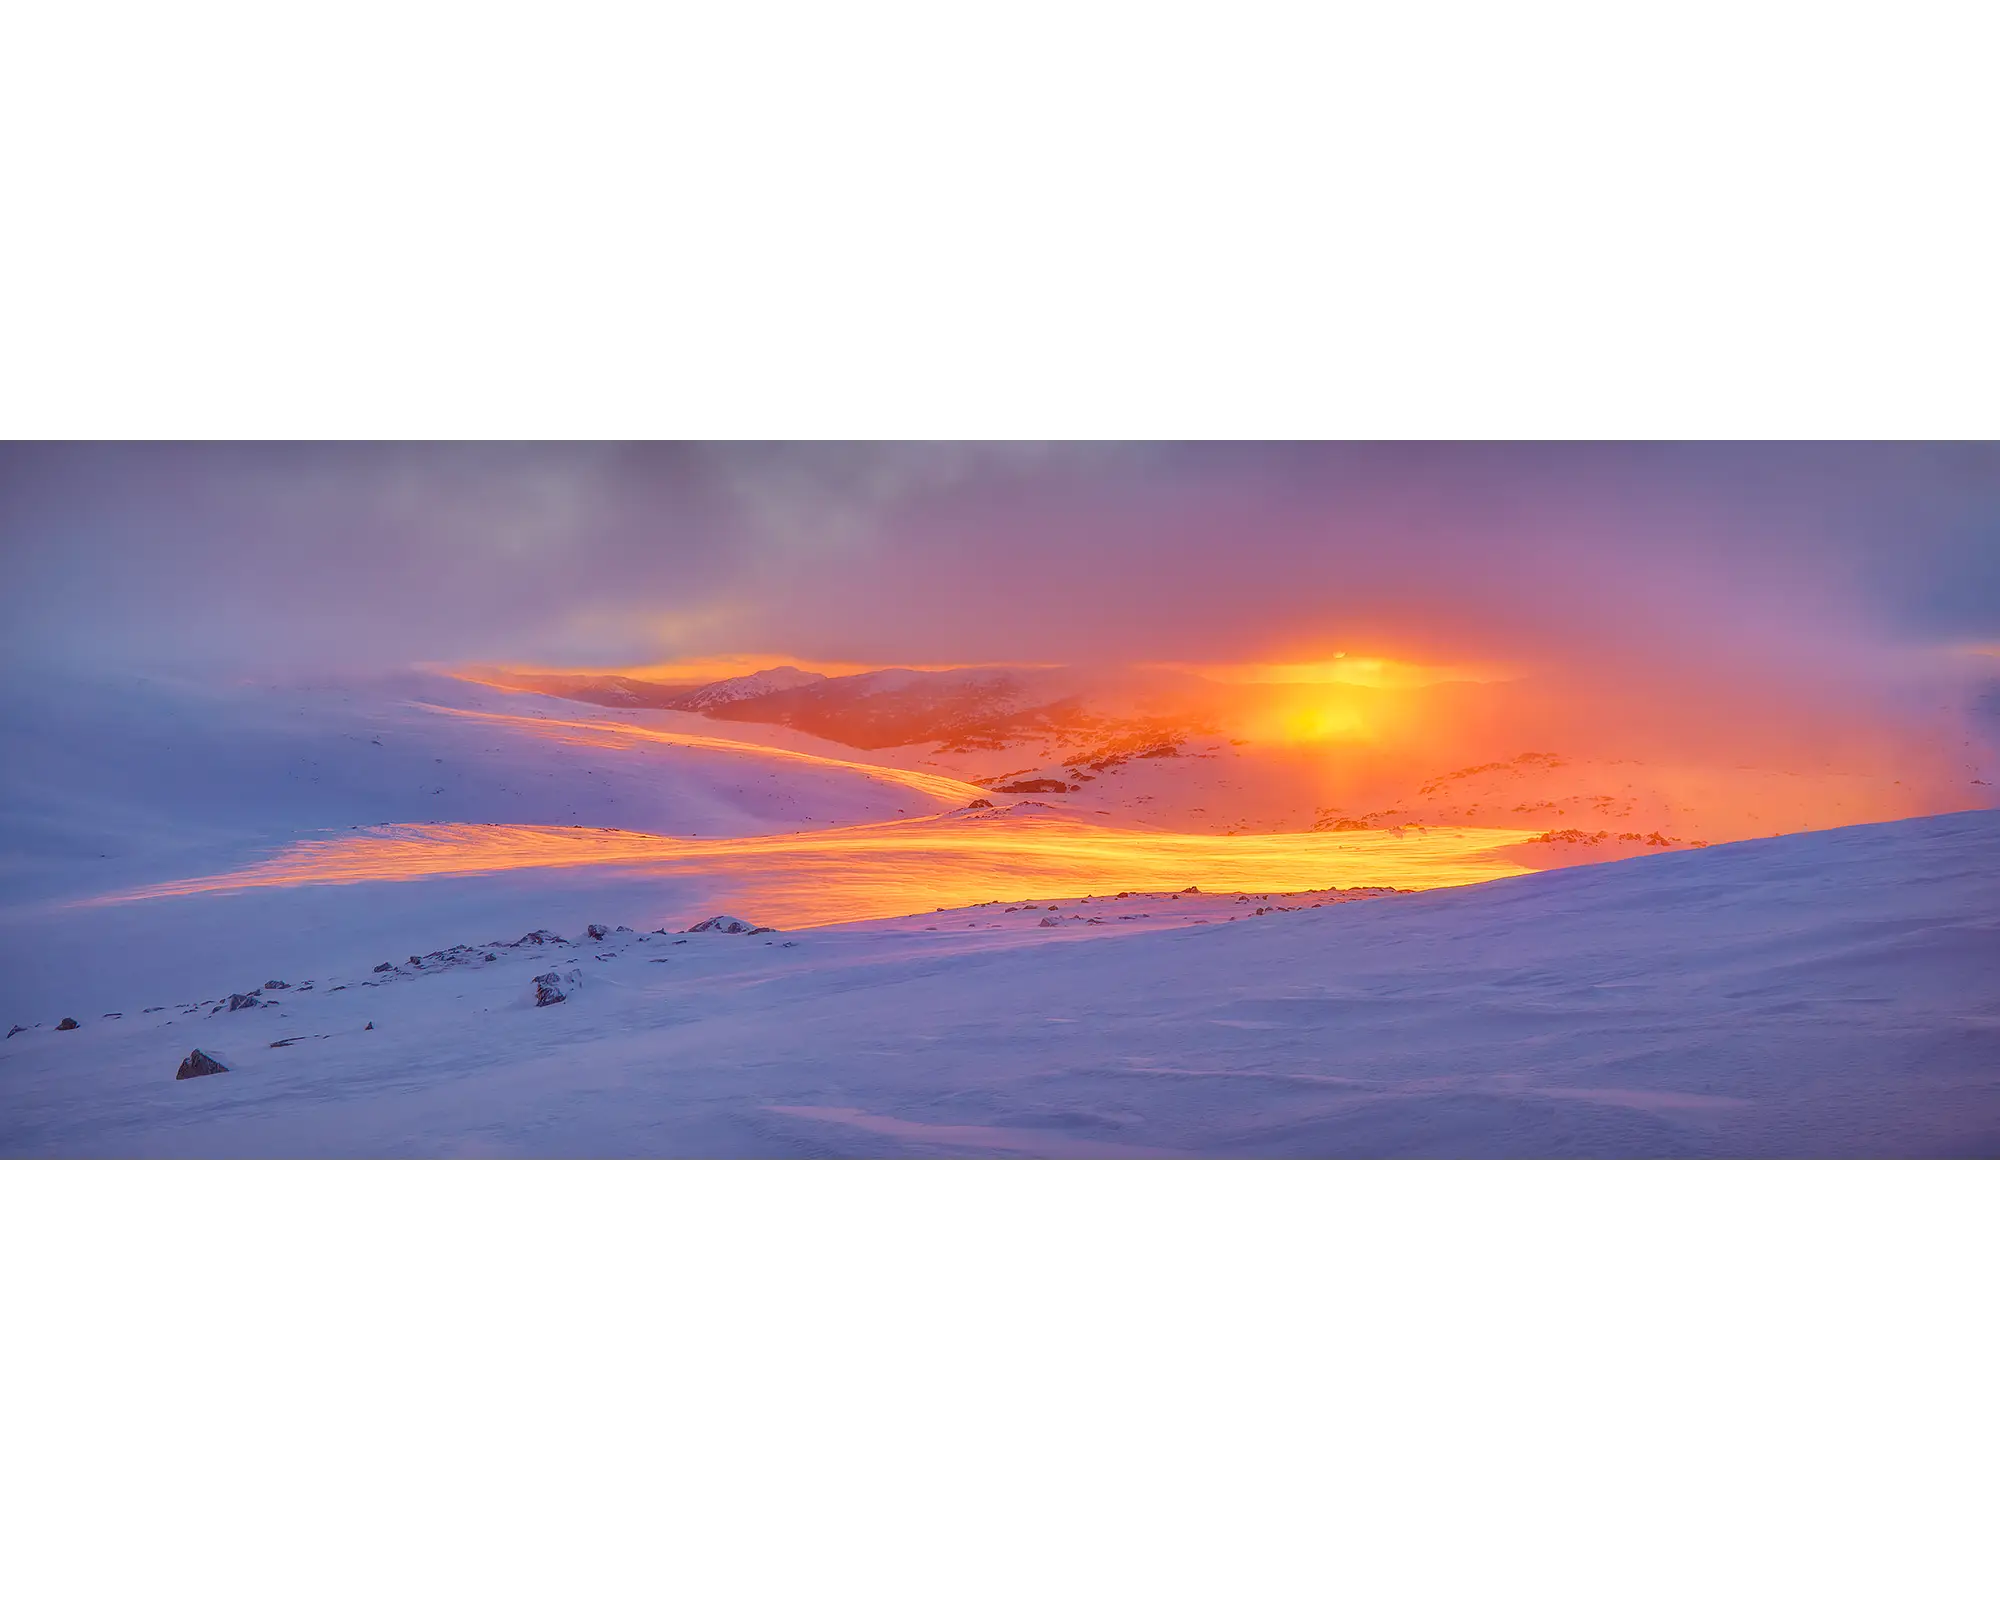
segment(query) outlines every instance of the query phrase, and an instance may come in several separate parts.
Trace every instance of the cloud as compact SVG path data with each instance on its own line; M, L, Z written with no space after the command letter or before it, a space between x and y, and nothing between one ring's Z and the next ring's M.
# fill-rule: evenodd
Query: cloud
M1346 652L1414 661L1490 660L1695 674L1747 670L1833 682L1879 674L1891 653L2000 637L2000 454L1988 446L562 445L14 445L0 448L0 529L8 575L0 616L15 661L75 659L167 667L388 667L416 660L471 659L610 664L705 652L771 653L835 660L1318 661Z

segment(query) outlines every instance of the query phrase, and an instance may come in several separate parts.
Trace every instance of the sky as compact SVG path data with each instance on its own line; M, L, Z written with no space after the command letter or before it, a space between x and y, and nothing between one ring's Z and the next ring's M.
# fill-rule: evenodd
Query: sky
M1990 445L10 445L0 446L0 625L14 670L67 664L147 671L322 672L468 660L602 667L733 653L844 663L1318 662L1340 651L1412 661L1811 682L1830 693L2000 640L2000 449Z

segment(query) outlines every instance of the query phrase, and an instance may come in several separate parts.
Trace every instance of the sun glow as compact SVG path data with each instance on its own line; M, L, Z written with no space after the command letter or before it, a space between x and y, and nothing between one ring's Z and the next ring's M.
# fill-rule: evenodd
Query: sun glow
M1425 664L1374 656L1354 656L1342 652L1324 660L1284 663L1174 664L1177 669L1220 683L1284 685L1339 684L1365 688L1412 689L1450 682L1504 682L1521 675L1512 669L1490 665Z

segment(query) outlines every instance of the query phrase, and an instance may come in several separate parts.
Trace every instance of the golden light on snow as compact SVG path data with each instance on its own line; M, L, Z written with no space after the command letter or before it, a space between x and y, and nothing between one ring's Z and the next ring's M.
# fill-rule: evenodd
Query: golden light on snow
M583 747L628 750L653 744L745 755L764 761L774 761L846 771L905 787L952 808L987 797L987 791L963 780L907 769L626 722L519 715L428 705L421 708L442 715L501 725L559 742Z
M710 840L603 829L467 824L401 825L302 842L241 870L147 887L95 903L286 887L398 881L540 869L605 868L636 876L699 876L738 912L788 928L916 913L992 900L1199 887L1208 892L1280 892L1308 887L1377 885L1424 889L1492 881L1528 871L1502 854L1533 836L1524 830L1473 827L1220 836L1110 828L1071 818L972 813L786 834Z

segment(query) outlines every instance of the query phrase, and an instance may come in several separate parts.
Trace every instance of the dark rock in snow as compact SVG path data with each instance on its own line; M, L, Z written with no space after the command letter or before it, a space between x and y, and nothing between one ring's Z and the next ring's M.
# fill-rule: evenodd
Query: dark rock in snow
M602 940L611 930L605 925L592 923L587 926L587 936L593 940Z
M568 941L551 931L544 929L530 932L513 942L513 947L538 946L546 944L565 945Z
M228 1008L231 1013L244 1009L255 1007L262 1003L256 993L230 994L228 1001Z
M227 1067L197 1047L183 1060L176 1074L176 1081L228 1072Z
M498 959L493 953L487 952L483 958L485 962L494 962Z
M564 1002L567 998L562 991L560 975L554 971L537 976L533 981L535 989L535 1002L538 1007Z
M719 933L742 934L774 930L756 928L748 922L729 914L717 914L701 921L687 929L687 933Z
M282 980L267 980L263 985L264 990L284 990L290 988L289 984Z
M103 1013L103 1020L117 1020L122 1019L122 1012Z
M10 1029L7 1035L8 1039L24 1031L28 1031L24 1025L13 1025Z
M59 1023L56 1031L69 1031L77 1029L79 1025L75 1018L64 1017Z
M364 1031L374 1031L374 1025L371 1020L365 1024Z
M377 973L389 972L393 970L393 964L389 962L385 962L375 966L372 970Z

